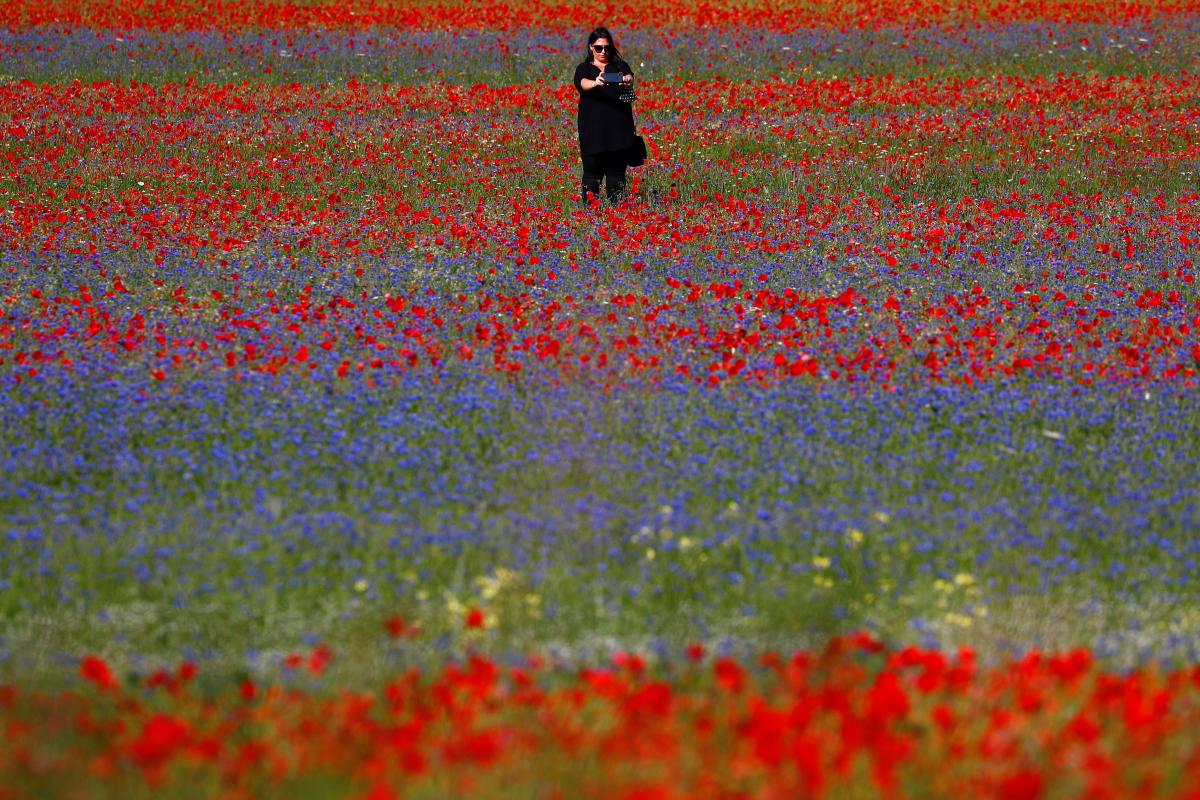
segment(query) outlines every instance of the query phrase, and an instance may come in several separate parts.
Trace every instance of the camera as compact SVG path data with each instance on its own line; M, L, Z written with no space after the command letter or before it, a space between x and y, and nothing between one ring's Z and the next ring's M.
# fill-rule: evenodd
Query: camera
M603 72L599 77L603 83L612 85L622 83L623 79L623 75L618 72Z

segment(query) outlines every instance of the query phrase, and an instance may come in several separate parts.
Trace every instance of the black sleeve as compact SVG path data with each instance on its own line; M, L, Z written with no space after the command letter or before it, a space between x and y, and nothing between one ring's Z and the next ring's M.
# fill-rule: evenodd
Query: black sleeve
M588 64L580 63L576 68L574 76L573 83L578 92L582 94L584 90L580 82L585 78L590 78L590 69Z

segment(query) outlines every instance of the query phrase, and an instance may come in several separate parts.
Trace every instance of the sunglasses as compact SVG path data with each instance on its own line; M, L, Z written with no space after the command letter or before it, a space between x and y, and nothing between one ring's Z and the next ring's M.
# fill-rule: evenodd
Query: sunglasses
M611 45L596 45L594 44L590 46L593 51L598 53L603 52L612 52L615 48Z

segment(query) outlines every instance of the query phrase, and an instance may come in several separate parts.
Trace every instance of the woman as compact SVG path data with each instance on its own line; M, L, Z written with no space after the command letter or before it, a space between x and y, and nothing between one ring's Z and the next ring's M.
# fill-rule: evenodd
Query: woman
M630 152L634 144L635 129L632 110L633 72L627 63L621 59L612 36L606 28L598 27L589 34L586 59L577 66L573 82L579 93L578 125L582 172L582 198L585 205L592 197L599 198L601 178L604 182L609 202L617 202L623 195Z

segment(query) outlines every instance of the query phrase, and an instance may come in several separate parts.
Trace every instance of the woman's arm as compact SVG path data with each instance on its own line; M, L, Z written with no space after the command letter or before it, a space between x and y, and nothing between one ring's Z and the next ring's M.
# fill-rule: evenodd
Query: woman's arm
M594 89L598 87L606 85L603 81L599 80L599 76L594 80L586 78L581 79L580 84L582 88L586 91ZM622 76L622 83L627 86L632 84L633 80L633 73L624 73Z
M627 86L633 85L634 77L633 70L629 64L622 59L617 66L618 70L622 73L622 83Z
M602 85L598 78L590 78L586 76L589 71L589 65L581 64L576 69L574 84L580 93L591 91Z

